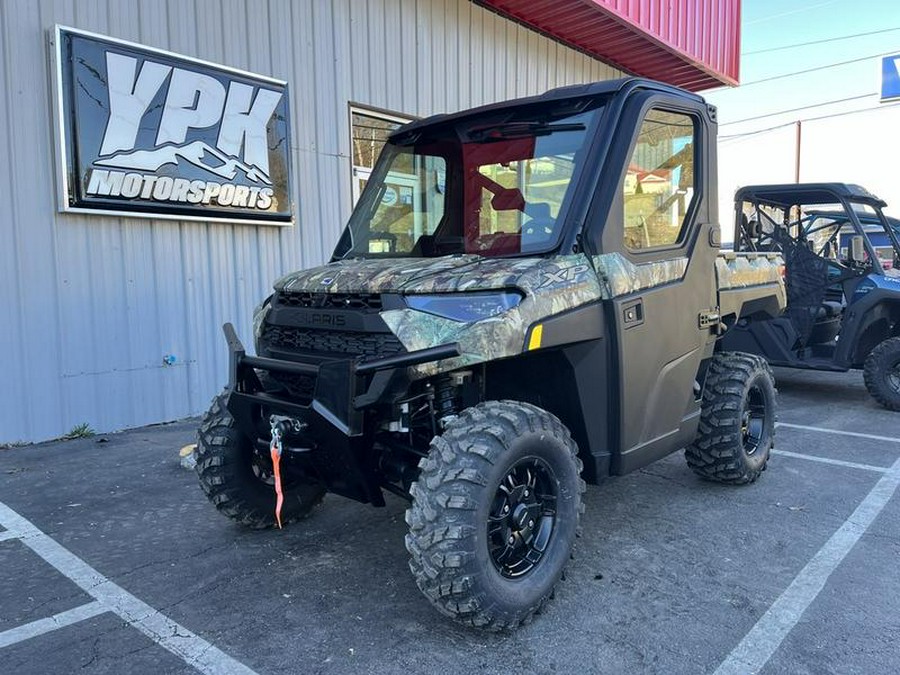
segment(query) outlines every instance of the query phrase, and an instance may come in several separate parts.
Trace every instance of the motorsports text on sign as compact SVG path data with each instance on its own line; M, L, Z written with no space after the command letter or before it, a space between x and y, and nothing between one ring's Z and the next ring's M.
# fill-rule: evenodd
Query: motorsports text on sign
M93 211L159 218L222 220L278 224L291 222L289 108L285 82L85 32L59 27L55 31L59 121L62 210Z
M881 67L881 102L895 100L900 98L900 53L882 58Z

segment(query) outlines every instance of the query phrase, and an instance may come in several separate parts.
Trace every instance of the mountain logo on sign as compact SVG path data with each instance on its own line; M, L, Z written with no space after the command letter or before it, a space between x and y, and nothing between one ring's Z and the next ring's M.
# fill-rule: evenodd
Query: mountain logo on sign
M181 158L193 165L210 172L227 180L233 180L240 169L250 181L271 184L271 180L257 167L248 165L215 149L202 141L195 141L181 146L169 145L150 150L122 151L109 157L97 159L94 163L98 165L149 171L156 171L165 164L176 164ZM209 162L210 156L216 163Z

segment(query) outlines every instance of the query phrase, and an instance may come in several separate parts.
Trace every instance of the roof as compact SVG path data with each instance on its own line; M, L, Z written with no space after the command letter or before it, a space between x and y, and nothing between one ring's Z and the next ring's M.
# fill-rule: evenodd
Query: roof
M451 124L470 117L501 112L505 109L544 104L569 99L596 97L621 93L641 89L665 92L681 97L687 97L703 102L703 98L699 95L684 91L668 84L644 78L629 77L586 84L574 85L552 89L540 95L513 99L447 114L439 114L413 121L395 130L389 137L392 141L403 143L403 137L409 134L434 125Z
M808 183L755 185L739 188L735 194L735 201L759 201L774 205L786 207L797 205L830 204L843 200L858 202L880 207L887 206L885 202L859 185L833 182L835 183Z
M741 0L570 0L474 0L484 6L632 74L648 77L680 86L693 92L723 85L737 85L739 78Z

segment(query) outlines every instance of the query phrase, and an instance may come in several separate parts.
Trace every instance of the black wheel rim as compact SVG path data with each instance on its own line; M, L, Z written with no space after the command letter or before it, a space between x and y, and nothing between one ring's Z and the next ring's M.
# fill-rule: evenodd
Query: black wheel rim
M748 391L741 417L741 426L743 449L748 456L752 455L759 450L765 429L767 412L767 402L766 395L759 386L753 384Z
M274 468L270 457L263 455L261 451L255 450L250 454L250 468L255 478L262 483L274 487Z
M550 466L542 458L530 457L516 462L501 481L494 495L488 520L487 532L490 557L495 567L504 578L518 578L532 571L541 561L547 550L555 529L557 513L558 483Z
M893 367L888 370L886 376L886 383L893 392L900 394L900 360L894 364Z

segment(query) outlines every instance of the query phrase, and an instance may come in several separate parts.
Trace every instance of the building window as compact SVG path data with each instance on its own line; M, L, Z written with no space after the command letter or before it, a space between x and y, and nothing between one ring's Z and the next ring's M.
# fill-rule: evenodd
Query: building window
M651 109L643 121L624 181L624 242L627 248L634 250L670 246L679 242L694 196L694 163L695 133L693 120L686 114Z
M350 118L352 153L352 193L354 206L358 200L375 164L389 136L393 131L414 118L400 114L379 111L351 105L350 110Z

